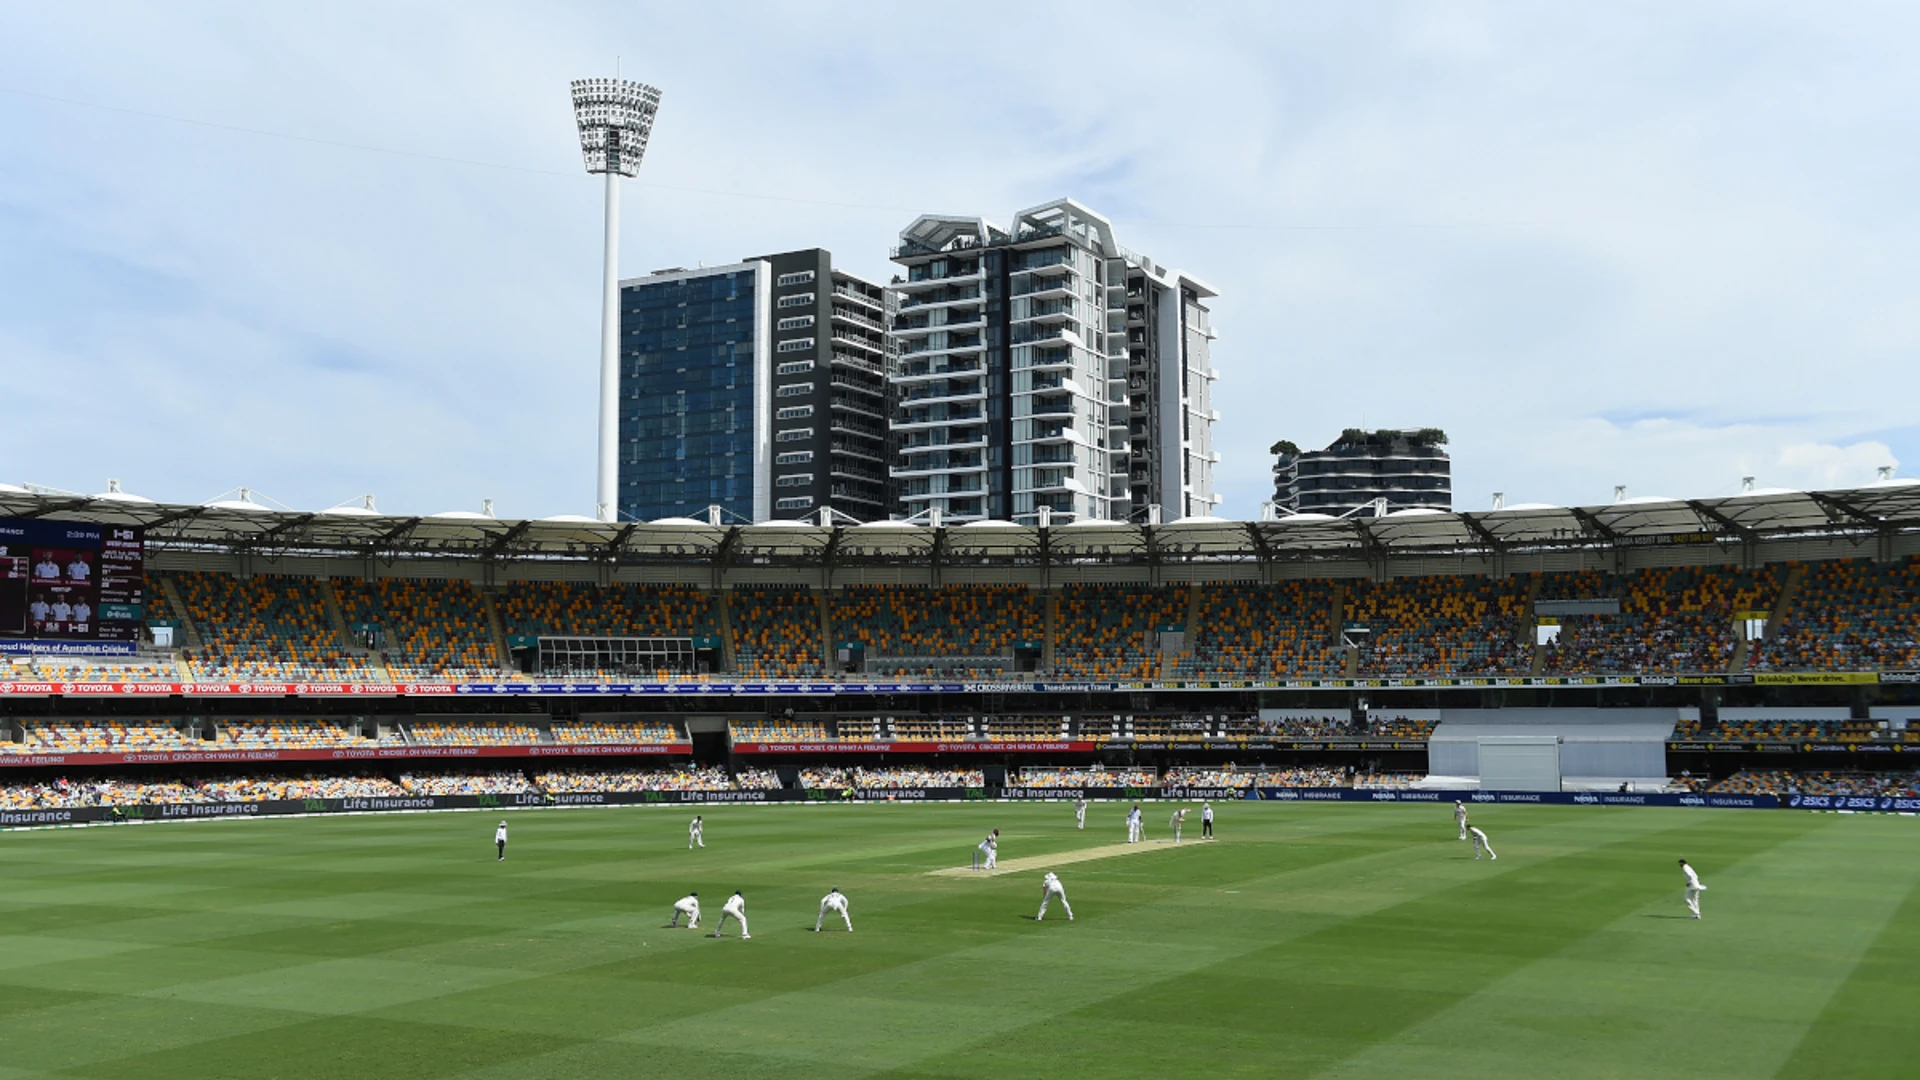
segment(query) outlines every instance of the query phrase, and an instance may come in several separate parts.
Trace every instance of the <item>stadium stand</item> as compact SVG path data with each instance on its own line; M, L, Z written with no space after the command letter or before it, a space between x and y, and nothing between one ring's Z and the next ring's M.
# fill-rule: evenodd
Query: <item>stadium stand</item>
M736 742L826 742L833 738L825 723L817 720L781 720L776 719L763 722L736 722L730 725L732 739Z
M367 740L332 721L275 718L231 719L223 718L217 721L214 749L326 749L366 745Z
M554 794L606 792L683 791L729 791L734 787L724 768L694 765L644 768L620 767L586 768L558 768L541 772L535 778L540 790Z
M799 779L802 787L808 789L841 791L854 786L854 769L845 767L809 767L798 770Z
M551 724L551 731L554 741L561 744L665 744L685 741L679 725L669 721L644 721L628 722L593 720L557 721Z
M413 771L401 773L398 779L400 785L408 794L437 796L526 793L537 790L525 774L516 770L450 771L427 772Z
M775 790L784 786L776 770L762 768L742 768L737 771L734 778L735 786L742 790Z
M1773 566L1754 571L1691 567L1647 569L1624 575L1590 572L1542 575L1539 598L1547 600L1618 599L1619 615L1572 615L1558 617L1559 633L1545 648L1543 671L1550 674L1720 672L1727 670L1735 654L1734 613L1768 609L1779 594L1779 570Z
M1406 675L1527 674L1531 665L1531 644L1525 639L1532 618L1526 603L1528 584L1523 578L1438 577L1396 578L1385 582L1355 581L1348 585L1342 623L1367 627L1369 632L1359 651L1359 672L1371 675Z
M412 744L426 746L506 746L531 745L539 742L539 730L530 724L508 721L485 723L469 721L451 722L416 720L406 728Z
M979 721L982 737L988 742L1024 742L1068 739L1071 735L1072 722L1070 717L1059 715L1036 716L985 716Z
M383 628L387 669L396 681L493 681L501 678L501 665L478 591L469 582L404 579L382 579L374 582L350 581L334 583L346 622L350 625L369 624Z
M1197 615L1194 640L1175 666L1179 678L1231 679L1340 675L1340 656L1336 649L1332 616L1334 589L1332 581L1285 580L1270 586L1238 584L1204 586Z
M1157 634L1163 631L1184 632L1188 594L1186 589L1115 586L1069 585L1060 591L1053 667L1056 674L1073 678L1102 679L1152 679L1160 676L1161 659Z
M1766 637L1757 643L1749 667L1761 671L1810 670L1898 670L1920 666L1920 558L1910 557L1893 563L1879 564L1859 559L1810 564L1801 587L1777 628L1770 627Z
M178 678L178 672L170 665L147 662L121 662L102 660L83 660L64 658L30 658L14 662L0 661L0 681L36 681L78 683L171 682Z
M110 776L18 782L0 779L0 809L54 809L99 806L129 806L152 803L206 803L362 797L395 797L407 792L389 778L366 772L195 776L158 780Z
M945 656L997 656L1020 644L1038 645L1045 636L1044 614L1035 590L1024 587L994 586L961 586L930 588L861 586L838 591L832 598L832 619L837 638L863 645L869 655L890 657Z
M1039 788L1083 788L1150 787L1158 783L1154 770L1149 768L1123 768L1110 770L1103 767L1079 768L1035 766L1021 768L1016 782L1021 786Z
M202 647L183 651L193 677L205 681L304 681L365 682L377 679L366 657L350 654L331 625L317 579L265 575L244 579L218 573L182 572L173 575L187 612L202 637Z
M206 743L182 730L178 722L126 720L54 720L32 722L25 725L25 737L21 742L0 741L0 755L32 755L99 754L201 750L209 748Z
M811 592L802 588L759 587L735 589L728 600L735 652L735 675L752 679L816 678L823 673L820 651L821 633L819 602Z
M1711 784L1706 790L1716 794L1747 794L1780 795L1794 794L1889 797L1906 798L1920 797L1920 772L1911 771L1876 773L1815 770L1802 771L1767 769L1743 769L1731 776Z
M977 788L985 786L984 773L978 769L950 768L926 768L907 766L875 768L856 767L853 771L853 786L857 788L894 789L923 787L930 788Z

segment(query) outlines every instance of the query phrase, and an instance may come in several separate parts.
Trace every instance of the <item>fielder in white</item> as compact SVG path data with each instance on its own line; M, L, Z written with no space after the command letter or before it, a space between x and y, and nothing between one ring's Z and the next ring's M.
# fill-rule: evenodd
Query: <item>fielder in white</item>
M1052 871L1048 871L1043 880L1043 898L1035 921L1043 921L1051 901L1057 897L1065 911L1070 922L1075 918L1065 895L1062 883Z
M686 915L688 919L687 929L696 929L700 918L700 907L696 891L675 902L673 917L669 925L677 928L681 916Z
M1188 812L1184 808L1173 812L1170 822L1170 826L1174 832L1176 845L1180 843L1185 818Z
M497 861L504 861L504 854L508 838L508 823L503 819L496 828L494 839L497 850Z
M744 908L744 898L740 891L736 891L723 905L722 912L712 936L716 938L722 937L725 923L730 916L740 923L742 941L751 938Z
M816 921L815 932L821 932L823 921L829 911L837 912L844 920L848 933L853 930L848 909L848 899L835 887L822 899Z
M1085 797L1082 795L1075 798L1074 806L1077 829L1084 830L1088 803Z
M1497 856L1491 848L1486 835L1479 827L1468 826L1466 830L1472 840L1474 847L1474 857L1476 861L1480 859L1483 851L1490 860L1497 860Z
M1701 883L1696 871L1685 859L1680 859L1678 863L1685 877L1685 892L1684 899L1693 919L1700 919L1699 896L1707 887Z
M690 824L689 841L689 850L697 846L704 849L703 828L702 817L697 815Z
M1453 812L1453 816L1459 831L1459 839L1463 841L1468 840L1467 831L1468 812L1462 801L1456 800Z

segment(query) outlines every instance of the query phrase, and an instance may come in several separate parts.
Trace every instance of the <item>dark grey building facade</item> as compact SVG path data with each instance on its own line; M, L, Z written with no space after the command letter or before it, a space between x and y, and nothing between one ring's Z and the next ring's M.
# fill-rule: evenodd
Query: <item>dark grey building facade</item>
M827 509L862 520L883 517L886 509L886 295L880 287L834 269L829 251L810 249L746 259L740 263L694 270L672 269L621 282L619 513L620 519L701 518L715 505L730 522L812 517Z
M1285 512L1344 515L1384 499L1387 512L1410 509L1452 510L1450 460L1444 447L1448 438L1440 429L1386 429L1370 432L1349 428L1323 451L1303 451L1287 440L1273 445L1274 505Z

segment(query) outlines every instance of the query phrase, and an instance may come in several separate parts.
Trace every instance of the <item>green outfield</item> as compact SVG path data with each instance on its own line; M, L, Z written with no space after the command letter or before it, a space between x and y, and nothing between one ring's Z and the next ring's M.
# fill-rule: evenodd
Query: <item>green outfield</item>
M1122 841L1121 809L1098 805L1080 834L1067 807L1021 804L706 807L708 849L685 850L687 809L514 811L508 861L493 860L493 816L448 813L129 826L0 834L0 1077L751 1077L1687 1077L1894 1077L1920 1067L1920 820L1788 812L1525 807L1476 809L1501 859L1474 862L1442 806L1233 804L1221 808L1220 841L1061 865L1077 921L1036 922L1039 870L979 878L928 873L967 862L974 840L997 825L1009 861ZM745 890L754 940L703 936L733 888ZM819 896L835 885L851 896L855 932L812 933ZM1702 922L1685 919L1675 858L1691 859L1708 885ZM664 929L672 900L697 888L707 909L702 933ZM1164 836L1165 809L1149 810L1149 838Z

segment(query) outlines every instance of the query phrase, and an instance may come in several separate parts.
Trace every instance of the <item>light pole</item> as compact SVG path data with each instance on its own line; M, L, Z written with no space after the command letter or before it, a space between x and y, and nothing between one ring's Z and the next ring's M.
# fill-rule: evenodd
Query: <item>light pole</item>
M571 84L572 101L587 173L605 175L605 219L596 518L609 523L617 519L619 338L618 267L619 179L636 175L644 154L661 96L659 89L638 82L613 78L575 79Z

